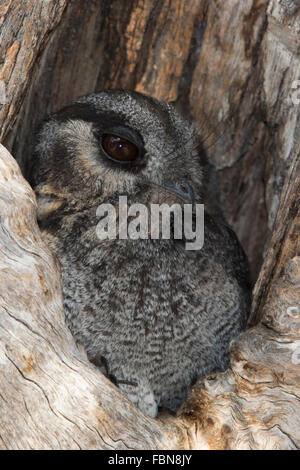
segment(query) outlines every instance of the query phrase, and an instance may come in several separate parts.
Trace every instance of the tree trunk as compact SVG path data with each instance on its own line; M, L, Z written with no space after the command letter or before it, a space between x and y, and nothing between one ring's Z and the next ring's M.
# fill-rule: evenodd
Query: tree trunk
M0 5L0 110L1 140L15 157L16 162L2 145L0 153L0 449L25 449L292 449L300 447L300 245L299 240L300 218L299 106L300 94L296 88L300 70L300 5L298 1L264 0L213 0L140 1L102 0L39 1L1 0ZM35 127L44 116L80 96L104 88L131 88L171 101L195 119L203 135L208 153L206 205L211 212L226 219L236 231L249 257L254 285L251 326L232 343L230 368L223 374L204 378L195 385L177 417L164 414L153 420L144 415L88 361L83 350L75 343L64 321L59 265L41 239L36 220L36 205L34 193L21 174L30 177L32 141Z

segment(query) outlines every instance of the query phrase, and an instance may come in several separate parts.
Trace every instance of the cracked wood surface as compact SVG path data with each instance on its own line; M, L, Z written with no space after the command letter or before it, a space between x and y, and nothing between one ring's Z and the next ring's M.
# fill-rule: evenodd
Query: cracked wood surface
M48 37L51 31L56 27L60 20L67 2L64 0L47 1L21 0L2 0L0 4L0 139L3 140L12 127L19 111L27 88L30 83L32 71L38 57L46 43Z

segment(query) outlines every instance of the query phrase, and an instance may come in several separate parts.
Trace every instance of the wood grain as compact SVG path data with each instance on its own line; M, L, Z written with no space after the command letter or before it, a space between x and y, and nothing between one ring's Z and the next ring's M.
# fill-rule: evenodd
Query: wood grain
M5 96L5 102L1 102L0 115L0 138L2 142L13 126L31 79L32 71L38 57L46 43L50 33L58 24L60 20L66 5L66 0L56 0L52 2L25 0L2 0L0 7L0 81L2 89L2 96Z

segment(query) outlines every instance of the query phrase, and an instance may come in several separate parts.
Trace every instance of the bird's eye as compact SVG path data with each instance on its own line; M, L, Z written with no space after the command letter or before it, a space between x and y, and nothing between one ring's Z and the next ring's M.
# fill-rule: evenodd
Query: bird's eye
M122 162L130 162L135 161L138 156L139 150L137 146L131 142L126 139L113 134L104 134L102 138L102 146L107 155L114 160Z

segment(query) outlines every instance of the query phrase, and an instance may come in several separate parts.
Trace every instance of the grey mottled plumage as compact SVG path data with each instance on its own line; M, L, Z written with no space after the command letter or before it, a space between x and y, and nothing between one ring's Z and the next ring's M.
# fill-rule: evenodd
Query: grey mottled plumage
M187 182L196 194L196 202L200 202L203 180L198 149L200 142L191 124L185 120L168 104L135 92L109 91L84 97L53 116L44 124L37 143L33 178L39 206L39 221L44 237L61 262L65 309L67 323L76 339L84 345L90 359L99 366L105 366L107 372L136 405L150 416L156 416L159 406L176 411L186 396L187 390L198 377L227 368L229 355L228 350L230 340L245 327L249 310L249 294L247 284L247 263L234 233L224 225L217 223L207 214L205 220L205 243L201 251L186 251L181 240L131 240L99 241L95 228L99 220L96 216L96 210L100 203L107 202L118 206L118 195L126 195L129 203L178 202L178 195L171 190ZM111 161L102 148L103 135L119 133L137 146L139 155L136 161L126 164Z

